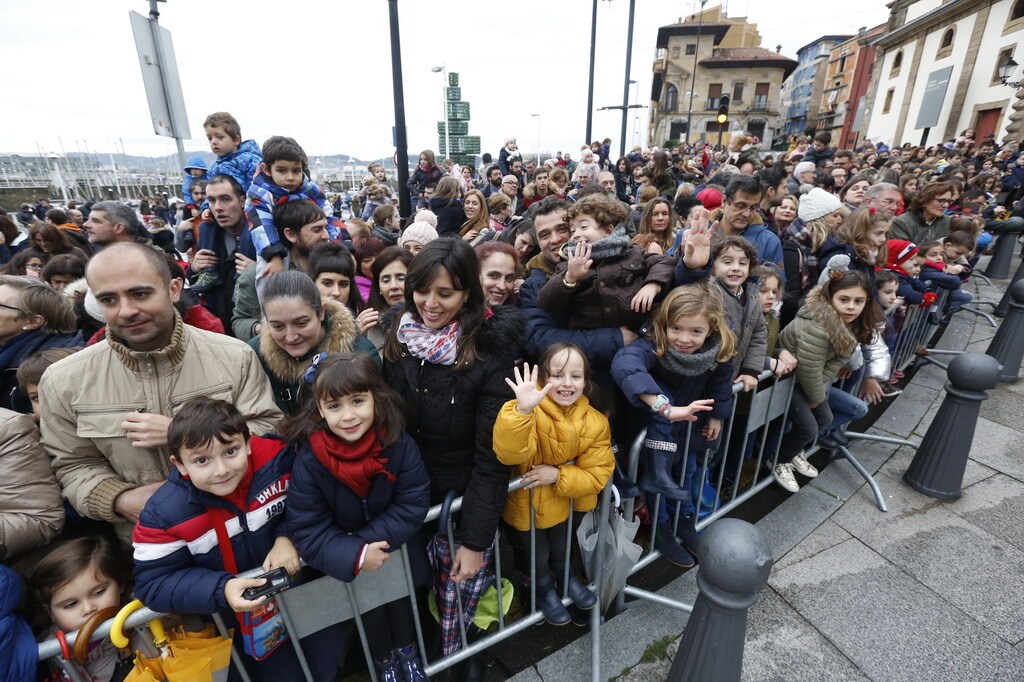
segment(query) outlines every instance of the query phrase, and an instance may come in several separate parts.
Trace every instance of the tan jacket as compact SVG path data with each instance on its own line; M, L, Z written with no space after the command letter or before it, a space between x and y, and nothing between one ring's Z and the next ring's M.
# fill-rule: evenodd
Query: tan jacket
M203 395L232 402L245 417L254 436L275 431L282 414L275 405L268 380L253 350L239 340L185 325L176 314L175 331L169 346L154 352L131 351L107 330L107 339L63 360L48 368L39 385L43 447L53 460L53 467L64 496L82 515L119 524L118 533L130 533L131 524L114 512L115 497L127 490L164 480L170 468L167 448L147 449L132 447L122 427L126 414L140 410L173 417L186 400Z
M48 458L39 443L39 433L32 416L0 408L0 559L7 560L46 544L62 530L65 519L63 501Z

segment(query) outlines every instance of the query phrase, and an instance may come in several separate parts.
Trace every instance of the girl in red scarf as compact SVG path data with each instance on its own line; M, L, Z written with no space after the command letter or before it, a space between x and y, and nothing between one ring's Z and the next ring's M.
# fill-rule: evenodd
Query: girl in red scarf
M429 508L429 486L427 473L416 444L404 431L400 397L385 382L376 364L365 354L340 353L329 356L323 353L316 355L305 379L311 387L304 409L286 427L287 434L299 444L290 484L287 522L293 542L309 565L339 580L351 583L360 572L375 571L419 531ZM425 680L416 648L410 602L403 598L373 609L362 616L370 651L376 664L378 679Z

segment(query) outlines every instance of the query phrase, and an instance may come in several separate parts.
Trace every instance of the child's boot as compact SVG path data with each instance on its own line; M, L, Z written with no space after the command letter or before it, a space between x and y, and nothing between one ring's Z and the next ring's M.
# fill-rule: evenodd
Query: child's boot
M399 662L396 654L393 650L383 659L374 661L378 682L402 682L402 677L399 668Z
M677 529L676 536L685 549L694 557L697 557L699 545L699 534L695 527L696 519L696 514L681 516L679 522Z
M564 591L565 595L572 599L576 606L583 610L591 610L597 603L597 596L589 589L574 578L570 576L567 588ZM559 572L557 575L563 575Z
M571 617L555 589L554 583L549 580L542 581L538 581L536 588L537 602L543 613L547 622L553 625L560 626L566 625L571 621Z
M679 486L677 482L672 478L670 470L672 461L675 455L675 451L665 451L648 449L647 465L646 470L640 481L640 487L650 493L660 493L671 501L688 502L692 499L689 491Z
M419 654L415 643L407 646L399 648L397 652L398 663L402 677L405 682L416 682L428 680L421 667Z
M665 559L671 563L682 568L691 568L696 565L696 561L690 553L678 543L668 523L658 523L656 531L655 546Z

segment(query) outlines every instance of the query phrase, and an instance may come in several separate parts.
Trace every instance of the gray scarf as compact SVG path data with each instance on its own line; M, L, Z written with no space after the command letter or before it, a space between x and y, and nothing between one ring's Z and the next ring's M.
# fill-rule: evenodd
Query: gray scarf
M595 261L616 257L622 255L629 247L631 243L627 235L623 224L618 224L610 235L593 243L591 247L591 258ZM567 250L576 244L570 241L564 248ZM563 256L567 259L569 256Z
M687 354L681 353L670 346L666 347L665 354L658 360L662 367L673 373L685 376L696 376L707 372L715 368L718 363L717 359L721 345L721 339L717 330L707 338L701 348L694 352Z
M371 231L371 238L375 238L384 243L385 247L397 245L399 234L398 232L391 232L378 225L374 224Z

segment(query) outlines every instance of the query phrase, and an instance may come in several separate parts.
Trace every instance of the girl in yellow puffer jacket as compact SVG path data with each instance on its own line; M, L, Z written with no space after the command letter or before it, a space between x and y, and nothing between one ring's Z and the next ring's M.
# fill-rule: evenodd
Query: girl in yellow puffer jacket
M493 437L493 449L502 463L514 466L516 475L522 475L526 487L509 494L502 518L513 528L514 539L521 547L530 548L530 504L535 512L535 543L536 595L545 617L552 624L565 625L571 617L557 594L548 570L553 571L557 582L563 580L567 560L566 541L570 503L578 512L593 509L597 503L597 494L604 488L612 474L614 463L608 419L590 404L590 368L582 351L573 344L558 343L550 345L532 371L525 363L522 374L515 368L515 381L505 379L517 397L504 405L495 422ZM594 608L597 596L571 577L562 590L582 609Z

